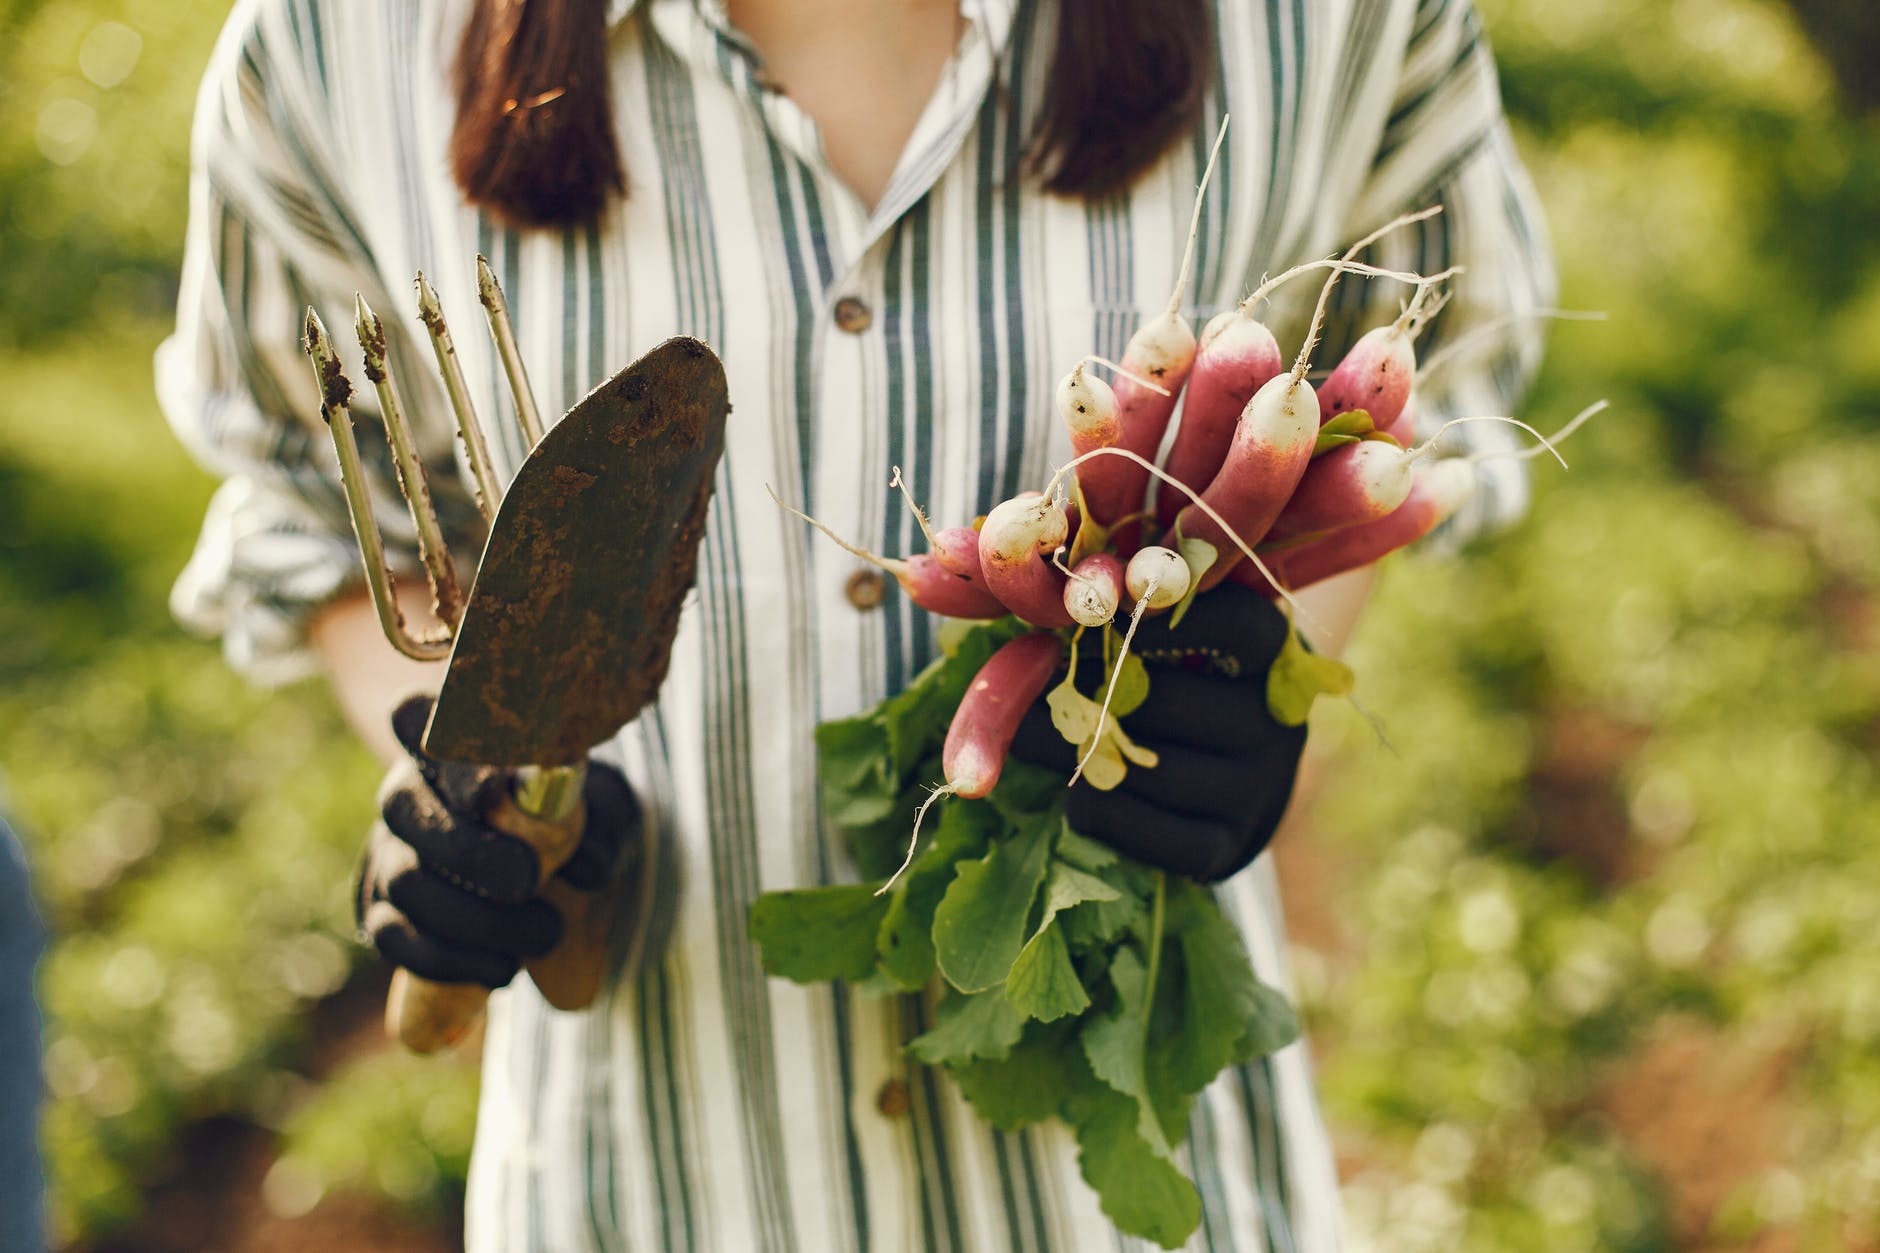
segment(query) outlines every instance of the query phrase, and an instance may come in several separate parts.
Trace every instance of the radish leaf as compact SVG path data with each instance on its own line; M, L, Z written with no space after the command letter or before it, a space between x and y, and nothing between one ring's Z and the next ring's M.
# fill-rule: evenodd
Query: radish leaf
M998 826L984 807L959 804L944 808L931 843L915 859L895 893L877 935L880 968L905 990L921 989L935 972L936 958L932 935L935 912L961 860L983 855Z
M962 862L936 911L933 934L940 971L956 989L974 993L1003 983L1023 946L1032 905L1045 875L1054 823L1036 822L995 845L986 858Z
M1134 653L1123 655L1118 668L1110 708L1110 717L1123 717L1140 707L1149 694L1149 676L1141 657Z
M1277 722L1289 726L1300 726L1307 721L1312 703L1319 694L1344 695L1352 690L1354 675L1350 668L1337 660L1311 652L1305 646L1295 627L1289 624L1286 639L1268 674L1267 691L1268 708Z
M1200 590L1202 577L1218 558L1219 554L1215 546L1205 540L1184 538L1178 542L1177 549L1190 571L1190 581L1188 589L1172 609L1169 624L1170 629L1178 628Z
M1320 436L1327 435L1357 437L1362 437L1369 434L1375 430L1375 423L1368 411L1361 409L1353 409L1337 415L1320 426Z
M1134 1103L1118 1093L1099 1087L1076 1122L1081 1174L1098 1194L1103 1213L1122 1230L1141 1235L1171 1250L1182 1247L1200 1224L1200 1199L1194 1186L1164 1150L1159 1150L1140 1135Z
M1173 1090L1183 1094L1199 1093L1226 1066L1248 1061L1291 1043L1299 1034L1299 1024L1290 1006L1281 995L1258 980L1237 930L1225 917L1213 896L1198 885L1186 884L1171 894L1169 927L1179 949L1183 982L1179 1030L1171 1035L1161 1068Z
M1139 1134L1158 1154L1166 1156L1170 1151L1150 1098L1146 1074L1146 1058L1151 990L1142 963L1132 948L1125 946L1117 951L1109 970L1116 997L1109 1013L1089 1019L1079 1038L1093 1073L1116 1092L1133 1099L1138 1108Z
M964 1095L982 1117L1002 1130L1012 1131L1058 1114L1077 1083L1093 1085L1066 1023L1048 1025L1027 1022L1022 1037L1004 1059L979 1059L949 1068Z
M1370 436L1375 428L1370 414L1364 410L1350 410L1335 417L1321 426L1312 454L1314 458L1342 445L1356 443Z
M1072 964L1064 935L1054 921L1047 921L1025 946L1012 966L1005 985L1006 994L1015 1009L1026 1017L1048 1022L1083 1011L1092 1003Z
M918 1059L931 1064L966 1062L978 1058L1005 1058L1021 1036L1024 1019L1007 999L1003 989L995 988L972 995L950 992L941 1003L936 1027L908 1042L908 1051Z
M802 983L842 979L856 981L869 977L875 967L877 935L890 904L889 898L875 896L876 884L868 883L767 893L754 902L749 913L749 934L759 945L767 972Z

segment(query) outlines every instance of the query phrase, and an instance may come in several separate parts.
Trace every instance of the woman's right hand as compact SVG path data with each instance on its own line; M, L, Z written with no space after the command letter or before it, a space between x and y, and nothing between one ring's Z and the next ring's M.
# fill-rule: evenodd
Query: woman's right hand
M550 953L565 930L560 912L541 896L542 862L526 837L545 836L551 844L579 837L577 846L555 875L577 891L596 892L610 884L623 852L637 855L641 807L623 776L610 765L589 761L581 803L562 825L524 815L513 803L514 771L438 761L423 753L420 740L434 699L427 695L407 698L391 716L392 731L405 754L389 770L379 792L380 817L367 840L357 883L356 918L363 939L390 962L432 982L500 987L509 982L524 962Z

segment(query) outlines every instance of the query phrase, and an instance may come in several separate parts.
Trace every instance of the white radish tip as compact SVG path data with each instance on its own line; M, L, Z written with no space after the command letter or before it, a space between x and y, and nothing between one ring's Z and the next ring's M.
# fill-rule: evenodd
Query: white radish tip
M1042 494L1028 493L1000 503L988 514L981 529L981 553L1007 562L1024 560L1034 553L1053 551L1068 539L1068 520L1063 509Z
M1079 366L1061 380L1057 388L1055 400L1060 414L1073 434L1095 433L1114 423L1117 408L1114 392L1110 385L1094 375L1085 374Z
M1166 608L1180 601L1187 592L1191 578L1188 566L1179 554L1165 547L1149 546L1139 550L1131 559L1125 571L1125 585L1132 599L1146 603L1152 609Z
M1245 314L1237 305L1216 315L1205 324L1197 342L1200 349L1204 349L1244 316L1251 320L1251 314Z
M1177 313L1170 310L1142 325L1129 340L1124 357L1124 365L1158 382L1171 373L1184 369L1191 362L1196 349L1195 336L1189 324Z
M1098 580L1073 577L1066 582L1064 590L1064 602L1066 610L1075 622L1086 627L1102 627L1114 619L1119 606L1111 586Z

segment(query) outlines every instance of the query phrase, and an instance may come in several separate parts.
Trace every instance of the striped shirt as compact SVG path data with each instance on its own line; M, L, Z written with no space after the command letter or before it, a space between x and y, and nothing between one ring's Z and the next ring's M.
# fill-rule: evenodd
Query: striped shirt
M460 0L242 0L208 70L197 118L192 218L178 331L159 353L160 396L182 439L223 479L173 602L183 620L222 636L231 662L265 681L306 672L305 617L356 579L358 564L297 330L307 304L341 328L357 290L387 317L393 353L450 526L474 534L445 407L410 308L415 270L436 281L504 475L523 455L474 298L471 258L487 254L506 289L543 412L556 414L640 351L677 332L706 339L725 360L735 409L693 595L660 701L602 750L621 762L654 813L646 871L620 909L624 971L592 1012L551 1012L524 980L493 998L467 1216L472 1250L1050 1251L1139 1248L1103 1220L1061 1127L999 1134L979 1121L942 1076L909 1062L901 1046L930 1023L932 1000L767 980L744 930L747 906L763 890L852 880L854 867L817 806L811 729L895 692L935 651L934 624L893 590L878 608L851 603L855 560L778 513L766 485L874 551L911 552L920 537L887 476L898 465L937 520L962 521L1043 478L1067 451L1049 399L1056 378L1086 352L1118 356L1133 327L1168 301L1200 170L1221 114L1234 120L1205 201L1189 318L1197 325L1282 267L1327 253L1400 211L1440 202L1447 212L1376 249L1384 265L1467 268L1423 349L1480 329L1470 353L1419 392L1420 418L1510 411L1538 350L1526 312L1548 301L1551 278L1525 181L1514 160L1478 18L1466 0L1219 0L1217 63L1205 119L1127 194L1090 203L1047 196L1011 172L1038 108L1050 56L1051 0L962 0L962 38L877 207L866 206L833 175L806 115L766 83L755 54L710 0L615 0L608 30L616 124L633 189L590 227L520 235L461 204L443 159L452 113L446 65L467 8ZM1183 1159L1205 1202L1194 1249L1318 1253L1338 1247L1337 1182L1304 1047L1221 1076L1196 1105ZM1271 867L1265 858L1220 891L1264 978L1286 985L1285 947ZM1402 285L1349 281L1339 289L1323 360L1403 298ZM1512 516L1525 493L1517 463L1487 461L1464 530ZM385 476L377 487L390 544L409 561L411 528ZM1314 291L1286 292L1272 318L1295 342ZM1457 453L1506 446L1498 426L1459 427Z

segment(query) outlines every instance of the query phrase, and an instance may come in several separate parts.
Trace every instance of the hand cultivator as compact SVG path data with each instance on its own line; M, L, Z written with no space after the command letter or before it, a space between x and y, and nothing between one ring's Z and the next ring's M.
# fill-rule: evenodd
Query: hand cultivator
M422 747L434 759L513 768L513 800L539 861L539 884L564 915L565 940L527 968L549 1003L570 1010L590 1004L605 973L605 921L551 879L579 843L585 758L650 702L664 676L681 602L690 584L728 409L722 365L703 343L671 339L598 386L545 434L503 295L487 262L479 258L479 292L529 455L506 490L498 481L436 293L420 274L417 301L460 433L480 510L490 529L471 595L462 592L397 386L389 370L383 326L362 297L356 299L356 328L367 376L377 391L399 484L410 510L439 626L414 632L403 618L371 506L348 405L352 391L324 325L310 308L304 332L374 604L387 638L401 653L421 661L450 659ZM479 985L429 983L400 969L388 1001L387 1024L408 1046L426 1053L456 1040L474 1023L488 992Z

